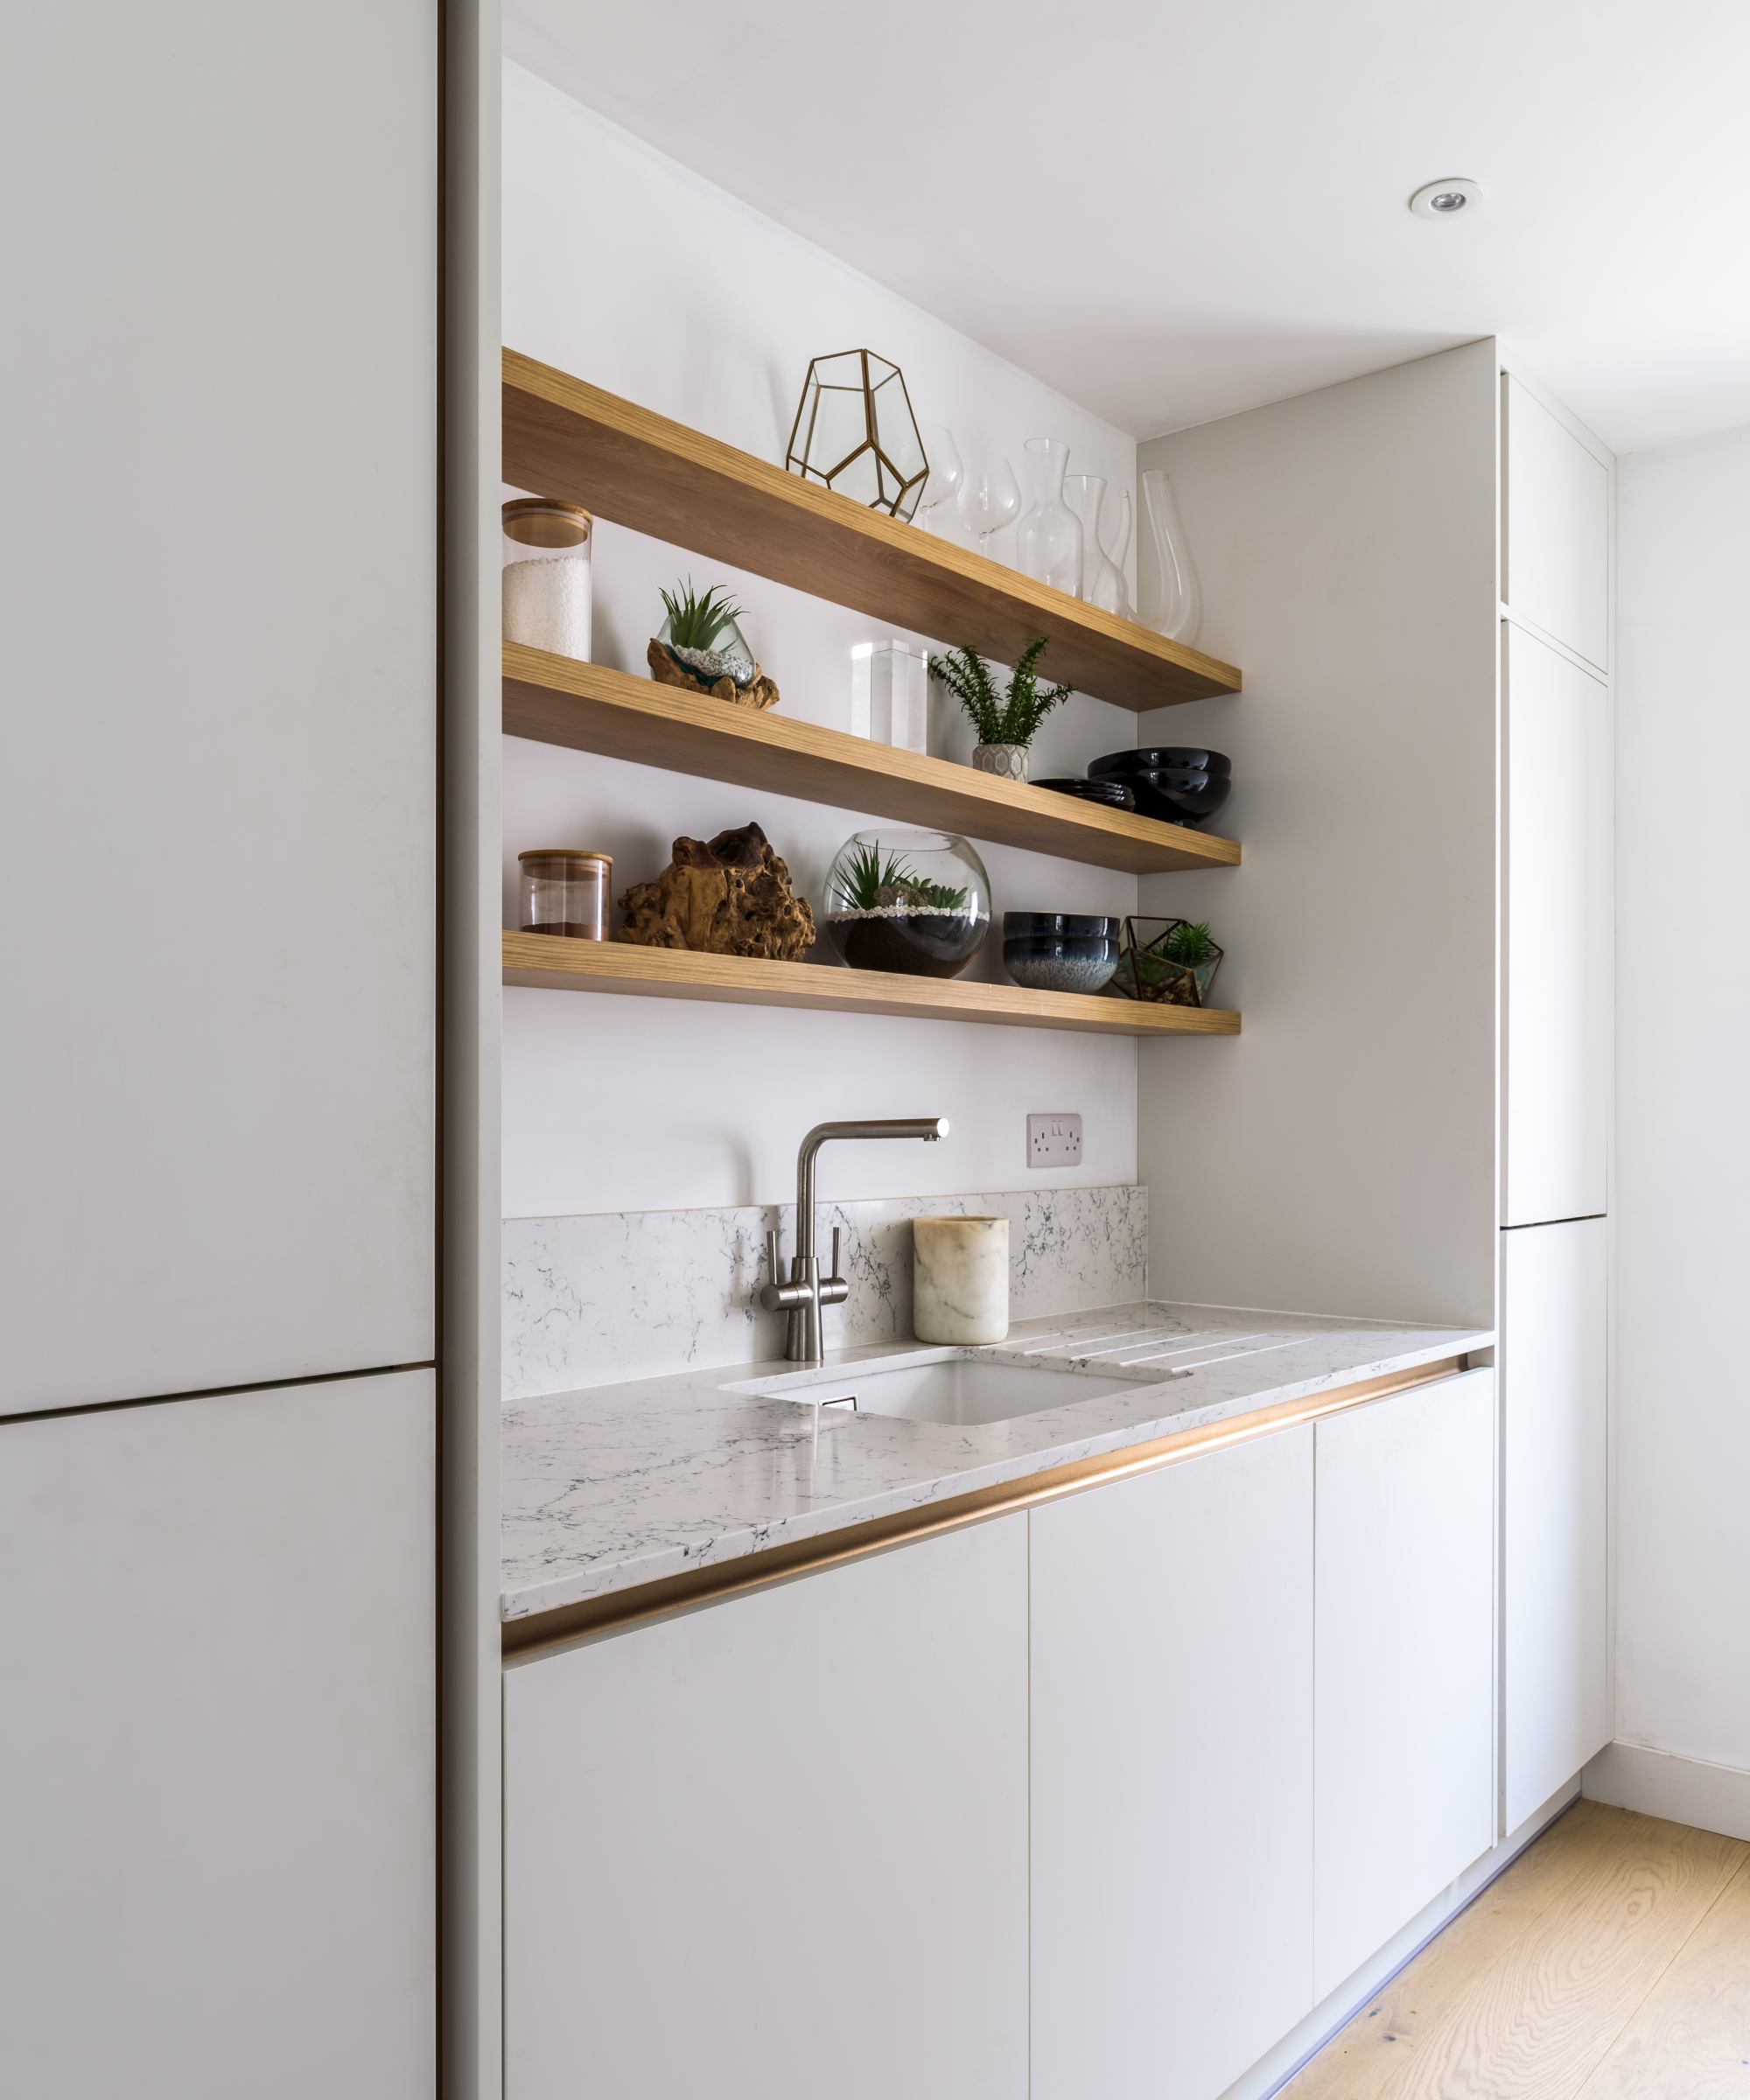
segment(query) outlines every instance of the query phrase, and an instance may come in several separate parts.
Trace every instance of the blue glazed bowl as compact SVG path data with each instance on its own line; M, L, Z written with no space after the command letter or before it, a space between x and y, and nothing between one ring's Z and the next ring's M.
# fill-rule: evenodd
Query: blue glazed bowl
M1122 917L1006 911L1003 916L1003 933L1005 940L1040 936L1068 937L1074 939L1121 941L1123 934Z
M1004 970L1014 984L1030 989L1088 994L1100 991L1115 975L1122 954L1118 939L1043 933L1009 936L1006 928L1002 954Z

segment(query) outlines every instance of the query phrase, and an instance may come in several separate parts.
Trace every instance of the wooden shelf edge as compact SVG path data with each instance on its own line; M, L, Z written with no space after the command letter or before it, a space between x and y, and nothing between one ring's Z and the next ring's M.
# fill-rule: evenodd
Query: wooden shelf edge
M1242 690L1239 668L1026 578L981 555L921 531L507 347L502 354L503 470L508 482L582 504L603 518L940 640L1012 663L1034 635L1052 636L1046 671L1096 696L1139 711Z
M1236 841L1003 780L946 760L896 749L773 711L758 712L601 666L508 642L502 649L504 733L908 822L962 831L975 838L1138 874L1238 865L1242 849Z
M508 986L792 1007L1138 1037L1166 1035L1237 1035L1242 1017L1230 1011L1146 1005L1115 998L1033 990L1019 987L898 976L806 964L588 942L506 930L502 936L502 982Z

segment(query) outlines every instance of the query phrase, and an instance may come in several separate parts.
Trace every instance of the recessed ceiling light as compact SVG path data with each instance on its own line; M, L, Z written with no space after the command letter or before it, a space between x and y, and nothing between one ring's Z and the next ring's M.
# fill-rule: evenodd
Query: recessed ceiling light
M1416 192L1410 200L1409 207L1414 214L1431 220L1451 219L1479 210L1481 200L1481 186L1471 178L1450 178L1428 184Z

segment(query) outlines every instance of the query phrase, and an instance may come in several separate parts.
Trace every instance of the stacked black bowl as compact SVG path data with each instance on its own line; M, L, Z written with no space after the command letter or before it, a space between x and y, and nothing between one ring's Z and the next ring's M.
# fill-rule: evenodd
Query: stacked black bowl
M1195 827L1222 807L1231 790L1231 762L1226 755L1205 749L1187 747L1147 747L1109 754L1088 766L1089 787L1116 786L1128 790L1136 813L1172 823Z

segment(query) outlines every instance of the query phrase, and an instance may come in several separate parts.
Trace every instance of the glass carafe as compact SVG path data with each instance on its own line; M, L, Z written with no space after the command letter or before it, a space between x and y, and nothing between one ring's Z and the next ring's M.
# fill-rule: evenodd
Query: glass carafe
M1155 611L1144 623L1166 638L1188 643L1194 643L1200 620L1200 591L1168 476L1163 470L1149 470L1142 477L1144 497L1151 522L1159 573L1159 594Z
M1049 438L1027 439L1025 448L1035 482L1033 503L1017 527L1017 570L1074 597L1080 595L1083 545L1082 524L1063 498L1064 473L1069 454L1068 444Z
M1083 600L1127 620L1130 616L1128 591L1123 566L1129 543L1131 517L1129 491L1120 491L1120 523L1116 543L1110 555L1102 548L1101 516L1107 484L1103 477L1090 475L1065 476L1064 499L1080 519L1084 535L1080 596Z

